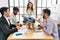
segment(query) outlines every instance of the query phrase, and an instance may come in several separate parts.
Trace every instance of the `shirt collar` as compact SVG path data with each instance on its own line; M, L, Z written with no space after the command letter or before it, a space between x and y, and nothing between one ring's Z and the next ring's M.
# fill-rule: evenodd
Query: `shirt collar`
M47 22L50 18L51 17L48 17L45 22Z
M17 16L15 15L12 13L13 16Z
M4 16L7 21L8 19L10 18L5 16Z

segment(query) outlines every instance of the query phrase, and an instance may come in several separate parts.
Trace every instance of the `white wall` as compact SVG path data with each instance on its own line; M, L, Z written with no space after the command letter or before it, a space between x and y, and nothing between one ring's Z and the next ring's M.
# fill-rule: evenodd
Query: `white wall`
M0 0L0 8L3 7L8 7L8 0ZM0 16L1 18L1 13Z
M3 7L8 7L8 0L0 0L0 8Z

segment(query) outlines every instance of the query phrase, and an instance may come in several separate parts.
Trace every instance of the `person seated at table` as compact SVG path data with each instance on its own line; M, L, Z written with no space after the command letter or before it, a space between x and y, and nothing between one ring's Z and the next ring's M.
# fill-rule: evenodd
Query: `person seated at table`
M58 27L60 27L60 14L58 17Z
M60 39L60 15L59 13L57 22L58 26L59 37Z
M13 8L13 12L14 13L10 14L10 18L11 26L13 26L13 28L17 26L15 24L17 23L18 25L19 21L17 21L16 17L17 13L18 15L19 9L16 7ZM20 25L21 25L21 24L20 23Z
M33 3L31 2L29 2L27 6L26 13L26 15L24 15L24 21L31 21L31 22L35 23L35 19L32 17L34 14Z
M54 40L59 40L58 33L58 29L56 21L54 19L50 18L50 13L52 12L48 9L43 9L42 13L43 19L44 20L43 23L42 29L43 28L45 33L49 35L52 35L54 38Z
M16 31L20 28L16 25L16 28L12 29L10 29L10 19L9 21L10 12L8 7L2 7L0 10L0 11L2 15L2 17L0 19L0 40L7 40L7 39L9 35L10 34L16 32L18 32Z

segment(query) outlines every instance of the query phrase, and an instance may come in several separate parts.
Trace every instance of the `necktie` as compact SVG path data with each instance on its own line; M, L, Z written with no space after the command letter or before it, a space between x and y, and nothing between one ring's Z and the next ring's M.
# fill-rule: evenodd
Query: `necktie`
M10 19L8 19L8 23L10 26L11 22L10 24Z

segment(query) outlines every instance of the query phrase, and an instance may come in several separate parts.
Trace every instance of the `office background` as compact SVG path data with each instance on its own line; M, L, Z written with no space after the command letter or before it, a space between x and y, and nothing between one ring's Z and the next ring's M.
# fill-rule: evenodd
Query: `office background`
M1 7L5 6L10 8L10 13L14 12L13 11L13 8L14 6L19 8L20 11L19 12L17 16L17 20L20 20L20 18L22 14L26 14L26 7L28 3L28 2L32 2L34 6L34 1L36 1L36 10L35 8L36 13L33 15L36 15L41 16L42 10L42 9L49 8L52 12L51 13L51 17L56 20L58 19L59 11L59 9L60 5L59 7L60 1L58 0L0 0L0 7ZM1 16L1 15L0 14L0 16Z

